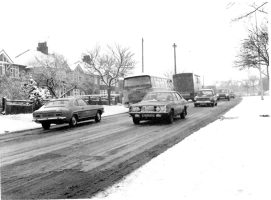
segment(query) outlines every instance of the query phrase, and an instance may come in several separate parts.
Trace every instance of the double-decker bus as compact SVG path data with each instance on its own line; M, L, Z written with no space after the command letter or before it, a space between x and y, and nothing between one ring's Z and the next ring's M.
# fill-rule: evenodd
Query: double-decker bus
M136 103L142 100L146 93L150 91L159 90L173 90L173 84L171 79L167 78L158 77L149 75L138 75L136 76L132 76L124 78L124 86L123 95L124 105L127 106L130 104Z

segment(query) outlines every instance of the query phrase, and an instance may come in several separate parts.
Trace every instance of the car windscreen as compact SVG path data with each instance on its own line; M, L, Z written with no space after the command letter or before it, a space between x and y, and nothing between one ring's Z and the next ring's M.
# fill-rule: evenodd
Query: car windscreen
M213 92L210 90L201 90L203 91L199 91L198 96L209 95L213 95Z
M69 105L69 102L71 101L67 100L54 100L56 101L51 101L46 104L45 107L61 107Z
M143 101L172 101L173 99L172 93L168 92L151 92L153 93L148 93L144 96Z
M229 92L225 89L222 89L218 90L218 93L225 93Z

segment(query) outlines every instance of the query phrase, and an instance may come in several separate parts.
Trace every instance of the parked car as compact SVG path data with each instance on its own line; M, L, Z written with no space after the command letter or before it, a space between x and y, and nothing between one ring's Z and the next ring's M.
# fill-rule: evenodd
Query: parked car
M212 90L214 89L201 89L198 93L194 100L194 105L195 107L203 105L210 106L217 106L217 97L214 91Z
M76 126L79 121L87 120L91 119L95 119L96 122L100 122L102 113L104 112L103 106L99 105L89 105L82 99L78 97L73 98L64 98L51 100L39 109L33 113L33 121L37 122L42 124L42 126L45 130L49 129L51 124L58 124L69 123L70 127Z
M226 100L230 101L230 93L229 89L221 89L217 90L217 96L218 100L223 99L228 99Z
M183 120L187 114L188 103L187 102L178 92L174 91L151 91L153 92L148 92L139 103L133 104L129 107L129 112L130 116L132 116L134 124L139 124L141 120L165 120L169 123L173 122L175 116L180 116Z

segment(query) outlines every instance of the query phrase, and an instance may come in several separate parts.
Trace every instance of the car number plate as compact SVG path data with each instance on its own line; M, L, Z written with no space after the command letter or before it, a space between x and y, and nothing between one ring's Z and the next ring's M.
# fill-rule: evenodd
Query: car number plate
M143 114L143 117L154 117L154 114Z

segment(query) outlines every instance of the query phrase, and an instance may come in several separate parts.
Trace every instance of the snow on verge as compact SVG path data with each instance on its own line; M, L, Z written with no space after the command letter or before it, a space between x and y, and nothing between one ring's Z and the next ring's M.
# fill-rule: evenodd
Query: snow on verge
M245 97L241 103L227 113L220 119L199 130L178 144L168 150L137 170L109 189L96 195L93 199L120 200L155 199L173 199L192 200L196 199L221 200L251 200L259 199L263 200L271 199L270 184L271 186L271 162L270 158L271 146L271 136L270 129L271 117L260 117L260 115L267 115L271 116L270 107L270 97L265 97L265 101L261 101L259 97Z
M41 128L41 125L32 121L32 114L18 114L16 115L0 115L0 134L7 133L11 132L24 130L36 128ZM128 108L127 108L122 105L115 105L113 106L104 106L104 108L105 112L103 113L102 117L116 114L128 112Z

